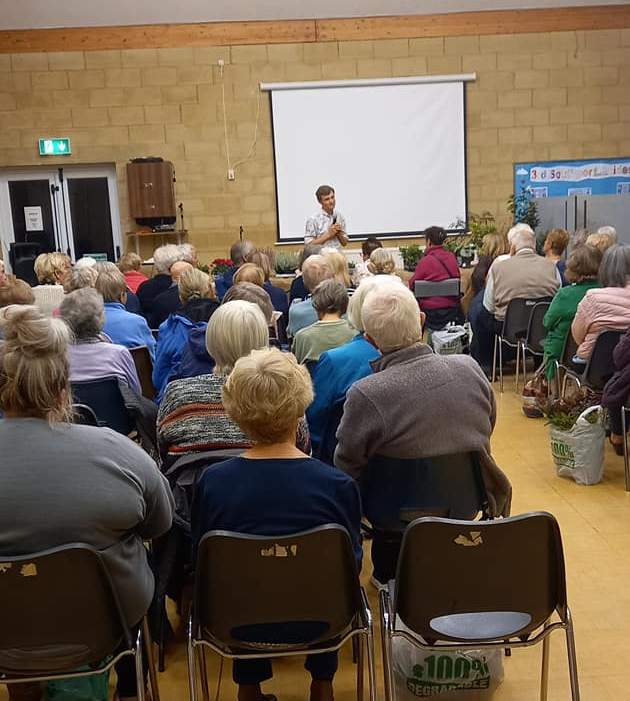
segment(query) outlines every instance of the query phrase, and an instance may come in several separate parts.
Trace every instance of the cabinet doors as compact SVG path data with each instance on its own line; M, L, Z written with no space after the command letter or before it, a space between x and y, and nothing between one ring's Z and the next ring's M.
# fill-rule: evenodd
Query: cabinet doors
M172 162L165 161L161 162L141 163L127 163L127 174L129 198L130 215L136 219L176 218L176 211L174 185L174 168Z

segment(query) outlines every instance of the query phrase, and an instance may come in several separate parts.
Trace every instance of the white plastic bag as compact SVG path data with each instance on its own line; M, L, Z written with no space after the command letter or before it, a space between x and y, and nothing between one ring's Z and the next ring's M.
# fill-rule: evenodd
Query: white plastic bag
M431 332L431 344L435 352L442 355L460 354L467 350L469 344L470 328L468 323L461 325L454 325L448 326L444 329Z
M550 425L550 438L552 455L558 476L573 478L576 483L583 485L591 485L599 483L602 479L604 467L604 452L605 432L602 408L598 405L586 409L581 413L573 427L569 430L563 430ZM598 412L597 419L593 424L585 419L594 412Z
M419 698L437 697L440 701L486 701L491 698L504 677L502 658L502 650L486 650L429 652L421 650L400 636L393 639L393 667L397 701L415 701ZM404 628L403 623L397 622L397 628Z

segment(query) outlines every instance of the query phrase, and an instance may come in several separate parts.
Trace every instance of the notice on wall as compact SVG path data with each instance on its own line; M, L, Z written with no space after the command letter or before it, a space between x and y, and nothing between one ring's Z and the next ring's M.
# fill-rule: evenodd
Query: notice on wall
M27 232L38 232L43 231L43 223L42 208L38 206L28 206L24 207L25 227Z
M630 158L612 159L582 160L515 164L515 193L519 194L523 189L529 190L534 197L563 197L575 195L607 195L630 194Z

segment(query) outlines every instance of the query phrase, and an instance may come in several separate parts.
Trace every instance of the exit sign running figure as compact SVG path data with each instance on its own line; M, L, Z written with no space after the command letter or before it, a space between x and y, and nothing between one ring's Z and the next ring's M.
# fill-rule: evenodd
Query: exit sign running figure
M54 155L69 155L71 152L70 138L59 138L55 139L39 139L39 154L43 156Z

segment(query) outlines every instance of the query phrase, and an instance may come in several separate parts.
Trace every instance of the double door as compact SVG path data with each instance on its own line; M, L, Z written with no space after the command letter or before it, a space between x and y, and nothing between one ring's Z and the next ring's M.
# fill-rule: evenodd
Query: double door
M60 251L66 253L75 261L85 255L96 254L106 254L109 261L116 261L121 254L122 244L118 203L115 165L57 167L46 169L34 168L7 169L0 172L0 221L3 258L6 263L9 259L8 252L11 242L38 243L41 252Z

